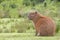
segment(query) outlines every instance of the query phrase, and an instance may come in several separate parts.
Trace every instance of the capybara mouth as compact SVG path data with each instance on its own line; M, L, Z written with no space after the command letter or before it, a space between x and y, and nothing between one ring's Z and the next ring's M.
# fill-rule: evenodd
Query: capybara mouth
M29 17L28 18L29 20L33 20Z
M28 19L31 20L32 20L29 15L28 14Z

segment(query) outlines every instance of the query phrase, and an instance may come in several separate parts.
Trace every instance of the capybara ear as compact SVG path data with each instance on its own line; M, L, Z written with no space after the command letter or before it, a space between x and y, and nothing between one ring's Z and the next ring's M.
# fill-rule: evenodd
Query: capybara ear
M35 15L36 14L39 12L35 11Z

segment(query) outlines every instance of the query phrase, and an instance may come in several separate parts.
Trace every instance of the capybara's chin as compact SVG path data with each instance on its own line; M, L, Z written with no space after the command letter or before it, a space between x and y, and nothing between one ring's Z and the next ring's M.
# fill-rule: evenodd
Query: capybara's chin
M30 20L32 20L32 18L27 18Z
M31 18L29 15L28 18L29 20L33 20L32 19L34 18Z

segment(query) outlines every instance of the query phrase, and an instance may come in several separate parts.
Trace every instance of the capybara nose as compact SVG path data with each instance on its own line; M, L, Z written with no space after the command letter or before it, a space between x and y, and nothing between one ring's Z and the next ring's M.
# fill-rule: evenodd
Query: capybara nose
M28 16L29 21L30 19L30 17Z

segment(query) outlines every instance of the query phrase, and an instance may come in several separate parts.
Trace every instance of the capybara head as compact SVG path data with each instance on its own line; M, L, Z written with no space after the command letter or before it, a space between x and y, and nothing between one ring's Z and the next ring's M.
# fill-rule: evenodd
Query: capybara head
M28 15L28 17L31 21L32 20L40 15L38 13L37 11L30 11Z

